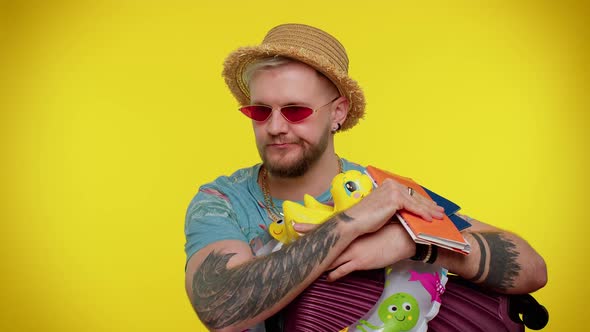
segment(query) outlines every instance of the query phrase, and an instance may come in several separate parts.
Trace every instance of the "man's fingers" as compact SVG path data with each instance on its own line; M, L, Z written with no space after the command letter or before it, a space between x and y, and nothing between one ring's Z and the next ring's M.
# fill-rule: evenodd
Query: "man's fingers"
M429 204L425 204L425 202L420 202L419 199L416 199L412 196L408 196L406 200L404 200L404 208L411 212L417 214L423 218L428 221L432 221L432 218L442 219L443 215L442 211Z
M341 265L348 260L345 256L345 252L342 254L333 261L327 269L327 270L331 270Z
M355 271L355 264L352 262L354 261L350 261L346 263L341 265L337 268L328 274L328 278L327 276L328 281L335 281L345 276L354 271Z
M419 202L435 209L438 211L444 211L444 208L440 206L433 200L427 198L421 195L421 194L416 193L410 197L417 200Z
M395 200L398 202L399 209L405 209L420 216L427 221L432 221L433 217L438 219L442 219L444 209L440 207L432 200L415 191L411 192L407 187L397 182L389 183L389 185L395 186L394 193Z
M313 230L319 226L316 224L298 223L294 223L293 226L294 230L299 233L307 233Z

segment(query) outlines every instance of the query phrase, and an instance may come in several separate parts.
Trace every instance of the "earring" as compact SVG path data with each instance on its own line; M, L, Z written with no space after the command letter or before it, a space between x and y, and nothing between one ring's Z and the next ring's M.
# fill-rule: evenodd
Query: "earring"
M331 130L332 134L334 134L340 130L341 128L341 124L339 123L337 123L337 128L333 129L332 128L332 132Z

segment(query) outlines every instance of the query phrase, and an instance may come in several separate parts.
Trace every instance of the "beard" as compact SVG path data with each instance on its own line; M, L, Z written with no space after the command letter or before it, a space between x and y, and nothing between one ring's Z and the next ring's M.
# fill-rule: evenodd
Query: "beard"
M282 178L294 178L302 176L320 159L327 148L330 136L330 132L328 129L323 131L323 133L318 143L314 145L312 145L305 141L301 140L293 143L300 145L302 153L296 159L286 163L274 162L269 160L264 150L260 151L259 150L264 166L271 175Z

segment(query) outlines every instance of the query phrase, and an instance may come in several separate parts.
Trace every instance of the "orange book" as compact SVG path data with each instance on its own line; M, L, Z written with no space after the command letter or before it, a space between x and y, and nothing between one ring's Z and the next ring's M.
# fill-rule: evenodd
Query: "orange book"
M448 216L444 215L443 219L434 219L431 221L426 221L419 216L405 210L400 210L395 214L416 243L431 244L465 254L470 253L470 246ZM388 178L395 180L405 186L410 187L418 194L432 200L426 191L417 183L409 178L400 176L377 168L372 166L368 166L367 171L369 175L377 185L381 185L384 180Z

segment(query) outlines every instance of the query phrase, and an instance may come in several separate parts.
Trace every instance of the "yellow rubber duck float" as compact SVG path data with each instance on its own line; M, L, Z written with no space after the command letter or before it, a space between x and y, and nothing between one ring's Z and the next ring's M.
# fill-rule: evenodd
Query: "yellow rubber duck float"
M280 220L272 223L269 227L269 234L278 241L284 244L289 244L297 239L299 235L293 228L294 223L320 224L334 215L351 207L367 195L372 191L373 185L371 178L357 170L349 170L335 176L331 183L330 192L332 195L334 203L333 207L322 203L318 201L312 196L308 194L304 195L303 205L288 200L283 203L284 220Z

